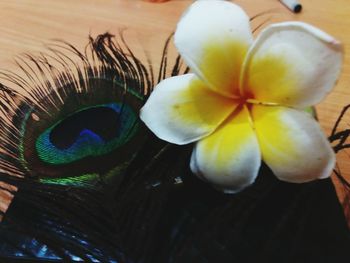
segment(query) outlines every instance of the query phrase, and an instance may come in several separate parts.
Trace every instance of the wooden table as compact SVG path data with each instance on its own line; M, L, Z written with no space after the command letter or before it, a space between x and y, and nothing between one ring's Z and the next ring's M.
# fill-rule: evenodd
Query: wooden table
M44 44L53 39L62 39L67 41L81 49L86 46L89 34L95 36L106 31L117 34L120 29L126 29L125 37L137 56L145 58L145 51L148 53L154 65L158 65L164 41L174 29L181 14L192 1L186 0L173 0L163 3L150 3L146 1L136 0L47 0L43 1L35 0L1 0L0 5L0 68L15 70L14 58L24 52L36 53L45 49ZM253 28L262 23L269 23L278 21L297 20L308 22L322 29L343 42L346 54L342 75L334 90L317 108L320 122L328 136L342 108L350 102L350 6L348 0L300 0L303 5L303 11L299 14L294 14L289 11L276 0L238 0L233 1L241 5L250 16L263 14L253 22ZM338 164L344 176L350 181L350 160L349 151L344 151L337 156ZM346 118L341 125L342 128L349 128L350 119ZM344 198L341 187L337 187L340 200ZM4 205L6 197L0 195L0 204Z

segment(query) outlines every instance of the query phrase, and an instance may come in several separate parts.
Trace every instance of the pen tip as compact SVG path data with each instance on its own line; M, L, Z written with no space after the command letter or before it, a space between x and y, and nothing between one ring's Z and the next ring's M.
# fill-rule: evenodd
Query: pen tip
M301 4L297 4L297 6L296 4L293 11L296 13L297 13L301 12L302 8L302 5Z

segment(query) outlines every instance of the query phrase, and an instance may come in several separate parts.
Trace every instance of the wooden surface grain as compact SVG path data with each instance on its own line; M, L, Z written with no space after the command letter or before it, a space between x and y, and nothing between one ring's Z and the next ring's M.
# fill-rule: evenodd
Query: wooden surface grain
M173 0L162 3L151 3L143 0L48 0L44 1L34 0L1 0L0 5L0 68L5 69L16 70L14 58L24 52L29 52L33 53L45 50L45 45L54 39L62 39L82 49L87 45L88 35L94 36L107 31L116 35L120 30L124 30L128 43L138 56L145 59L147 53L154 65L158 65L164 41L174 29L181 14L191 2L186 0ZM234 2L241 5L251 17L260 14L260 16L251 23L253 28L263 23L267 24L278 21L297 20L308 22L320 28L343 42L345 50L345 57L343 71L338 83L332 93L317 107L319 120L328 136L342 107L350 103L350 8L348 0L299 0L303 5L303 11L299 14L294 14L289 11L277 0L238 0ZM343 175L350 181L350 162L349 151L345 151L337 156L338 165ZM341 128L349 128L350 116L341 123ZM341 200L344 198L340 186L338 192ZM7 197L0 195L0 202L4 203Z

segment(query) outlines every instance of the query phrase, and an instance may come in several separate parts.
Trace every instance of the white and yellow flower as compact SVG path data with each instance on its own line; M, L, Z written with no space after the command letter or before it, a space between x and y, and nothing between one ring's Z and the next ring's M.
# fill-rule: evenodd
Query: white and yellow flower
M188 9L179 22L174 37L177 49L191 69L193 73L166 79L158 84L141 111L141 118L158 137L169 142L181 145L196 142L191 159L191 168L194 173L225 191L236 192L253 183L256 178L262 159L279 179L290 182L305 182L330 176L335 163L335 156L333 151L317 122L304 109L317 103L330 91L337 79L342 64L343 50L341 44L329 35L310 25L299 22L288 22L270 25L253 41L248 17L241 8L234 4L224 1L197 1Z

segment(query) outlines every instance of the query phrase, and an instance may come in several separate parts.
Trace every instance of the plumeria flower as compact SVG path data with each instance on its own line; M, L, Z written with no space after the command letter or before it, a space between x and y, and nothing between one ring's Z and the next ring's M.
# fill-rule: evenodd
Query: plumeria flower
M174 38L176 47L193 73L168 78L158 84L141 111L141 118L158 137L169 142L180 145L195 142L190 164L192 171L199 176L227 192L236 192L255 182L262 160L266 163L278 178L285 181L299 183L329 177L335 164L335 154L317 122L304 109L316 104L331 90L339 75L342 62L343 52L341 44L329 35L310 25L299 22L287 22L270 25L253 41L249 23L249 18L239 6L226 1L202 1L193 3L179 21Z

